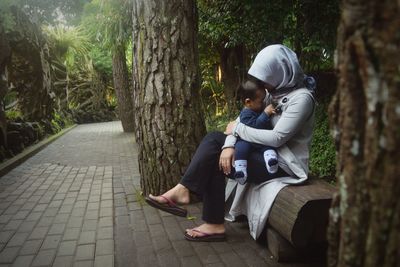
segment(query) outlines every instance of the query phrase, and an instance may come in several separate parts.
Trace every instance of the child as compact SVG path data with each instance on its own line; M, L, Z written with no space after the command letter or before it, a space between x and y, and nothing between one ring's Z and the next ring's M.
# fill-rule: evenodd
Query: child
M266 96L266 92L264 88L251 81L248 81L240 86L239 85L238 94L244 107L240 113L240 122L254 128L263 129L273 129L270 121L270 117L275 114L275 110L272 104L265 107L264 100ZM247 159L252 149L261 149L264 153L264 158L267 170L272 174L278 172L278 165L277 154L274 148L271 147L253 143L238 139L235 145L235 170L234 179L240 184L245 184L247 180Z

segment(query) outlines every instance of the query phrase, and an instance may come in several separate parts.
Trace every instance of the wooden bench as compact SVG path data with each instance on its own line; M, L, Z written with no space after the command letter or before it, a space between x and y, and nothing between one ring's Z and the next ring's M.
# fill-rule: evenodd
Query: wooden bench
M267 246L272 256L279 262L290 261L300 261L326 255L327 242L326 237L329 215L329 210L333 195L335 192L335 187L321 180L313 179L304 184L300 185L287 186L279 192L271 209L266 228L266 234Z

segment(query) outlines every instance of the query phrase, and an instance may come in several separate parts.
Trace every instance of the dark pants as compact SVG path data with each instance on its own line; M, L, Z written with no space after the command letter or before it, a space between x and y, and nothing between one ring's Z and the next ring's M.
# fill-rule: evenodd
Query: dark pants
M205 222L213 224L222 224L224 221L225 184L225 175L219 169L219 159L222 147L225 141L226 135L220 132L213 132L206 135L198 147L180 183L203 199L203 214L202 218ZM248 158L248 182L261 183L273 178L287 176L285 172L279 168L278 172L274 174L269 174L266 168L263 155L262 153L252 152ZM234 170L227 177L232 178Z
M265 151L270 150L274 150L274 148L269 146L266 146L249 142L248 142L244 140L240 139L236 142L235 147L235 160L248 160L248 158L251 152L256 151L263 154Z

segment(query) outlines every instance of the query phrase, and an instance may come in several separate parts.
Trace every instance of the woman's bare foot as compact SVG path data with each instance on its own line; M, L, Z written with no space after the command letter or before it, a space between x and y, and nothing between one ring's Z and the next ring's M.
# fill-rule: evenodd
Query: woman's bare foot
M194 237L201 236L205 234L224 234L225 232L225 228L224 224L213 224L205 223L201 225L192 229L186 229L186 233L191 236ZM198 231L193 231L196 230Z
M181 184L177 184L177 185L168 191L161 195L164 197L158 196L154 196L150 194L149 195L150 198L160 203L165 203L169 202L164 198L166 198L178 204L188 204L190 201L190 194L189 189L184 186Z

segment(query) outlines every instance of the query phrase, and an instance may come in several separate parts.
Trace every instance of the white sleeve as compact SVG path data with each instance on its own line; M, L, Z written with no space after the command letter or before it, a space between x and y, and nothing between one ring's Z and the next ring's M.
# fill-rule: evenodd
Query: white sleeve
M233 131L233 136L240 136L240 138L249 142L261 144L275 147L279 147L284 144L301 128L303 124L312 114L314 110L314 101L311 95L305 94L301 94L289 100L286 108L284 109L280 118L272 130L257 129L249 127L242 123L238 123Z
M225 140L224 145L223 144L222 149L230 147L234 147L237 140L237 139L238 138L233 135L228 135ZM240 121L240 116L238 116L236 120L237 123L241 122Z

